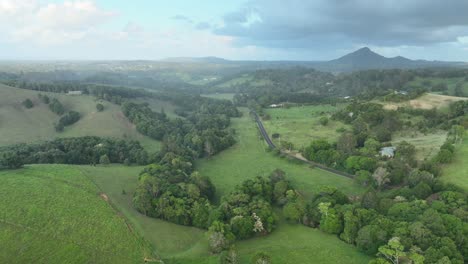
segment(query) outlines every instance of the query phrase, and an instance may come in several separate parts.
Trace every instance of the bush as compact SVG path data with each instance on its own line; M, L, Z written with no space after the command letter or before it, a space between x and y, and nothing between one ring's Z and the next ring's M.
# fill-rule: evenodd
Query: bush
M22 104L22 105L28 109L33 108L34 106L33 102L29 99L27 99L23 101Z
M102 112L104 110L104 106L100 103L99 102L96 106L96 108L98 112Z
M319 121L322 126L326 126L327 125L329 121L328 117L321 117Z
M102 155L99 160L99 163L103 165L107 165L110 164L110 161L108 156L106 155Z

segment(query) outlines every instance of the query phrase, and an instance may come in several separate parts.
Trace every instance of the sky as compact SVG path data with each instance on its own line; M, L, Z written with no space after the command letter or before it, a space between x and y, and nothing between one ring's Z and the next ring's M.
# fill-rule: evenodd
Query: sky
M214 56L237 60L330 60L365 46L387 57L404 56L413 59L468 61L468 0L277 0L201 0L197 1L163 0L0 0L0 60L154 60L172 57L195 57Z

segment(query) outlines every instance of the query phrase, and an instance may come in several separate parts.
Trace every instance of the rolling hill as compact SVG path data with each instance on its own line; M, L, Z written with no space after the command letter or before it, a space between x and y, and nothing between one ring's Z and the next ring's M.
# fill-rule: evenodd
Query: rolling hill
M65 107L67 111L72 110L81 113L81 118L77 123L65 128L64 132L59 133L54 130L54 123L58 121L59 116L52 112L47 105L41 102L38 97L39 92L10 87L0 84L0 135L0 146L10 145L11 144L32 142L42 140L48 140L59 137L99 136L104 137L125 138L140 141L145 148L149 151L154 151L159 149L160 143L145 136L139 133L133 124L129 122L121 111L119 106L106 102L101 102L105 108L103 112L97 112L96 107L97 102L94 97L85 95L77 96L71 96L63 94L49 93L45 93L51 98L57 98ZM28 98L32 100L34 107L30 109L26 109L21 103Z

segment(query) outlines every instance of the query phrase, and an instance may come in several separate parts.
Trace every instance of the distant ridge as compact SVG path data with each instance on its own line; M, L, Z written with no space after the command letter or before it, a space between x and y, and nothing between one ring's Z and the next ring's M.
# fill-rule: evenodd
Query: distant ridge
M168 62L188 63L219 63L228 63L232 61L226 60L227 59L211 56L207 56L209 57L173 57L164 59L161 61Z
M334 60L326 61L237 61L216 57L175 57L162 60L162 62L189 63L227 64L235 64L257 69L274 68L278 68L296 66L308 67L323 71L334 72L348 72L361 70L378 69L411 69L420 68L443 67L467 67L468 63L460 62L428 61L426 60L412 60L401 56L391 57L391 58L383 56L373 51L369 47L364 47Z
M317 68L322 70L337 71L350 71L372 69L393 69L391 68L400 69L418 68L429 67L437 67L461 65L463 63L453 62L430 61L422 60L413 60L400 56L389 58L376 53L366 46L344 56L337 59L319 63L317 64Z

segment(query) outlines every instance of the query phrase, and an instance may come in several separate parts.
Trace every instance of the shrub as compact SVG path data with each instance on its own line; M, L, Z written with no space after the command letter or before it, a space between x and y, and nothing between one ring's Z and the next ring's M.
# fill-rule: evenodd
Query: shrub
M33 102L29 99L27 99L23 101L22 104L22 105L28 109L33 108L34 106Z

